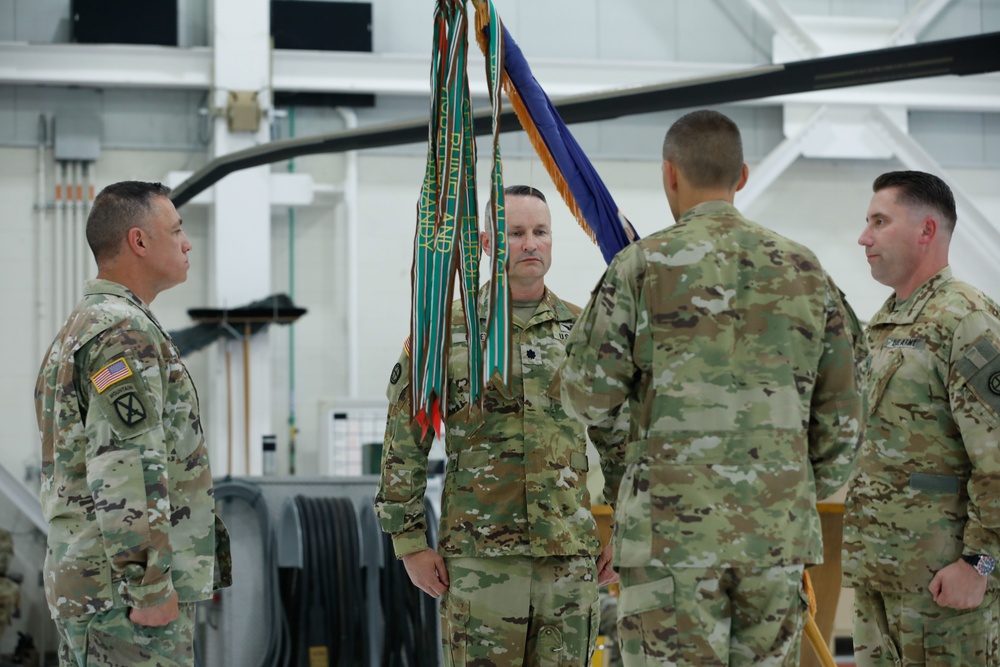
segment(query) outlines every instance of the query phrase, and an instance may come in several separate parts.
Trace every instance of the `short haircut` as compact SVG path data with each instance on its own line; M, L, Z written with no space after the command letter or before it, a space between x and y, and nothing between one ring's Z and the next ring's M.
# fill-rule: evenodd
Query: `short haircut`
M169 197L171 189L163 184L134 181L124 181L109 185L102 190L95 199L86 224L86 237L98 265L114 258L120 250L122 242L131 228L146 226L149 217L154 211L153 201L157 197Z
M896 189L896 202L908 207L929 207L939 215L949 233L953 232L957 221L956 205L952 190L942 179L932 174L918 171L895 171L879 175L873 183L873 193L889 188Z
M699 110L684 115L669 128L663 143L663 159L669 161L677 167L692 186L700 188L734 187L741 179L744 162L741 135L738 127L730 118L718 112L709 110Z
M504 191L505 196L531 196L539 199L544 203L548 204L545 195L539 190L529 185L518 185L505 186Z
M539 190L529 185L516 184L504 187L504 196L521 196L534 197L540 200L547 205L547 201L545 195ZM492 205L486 204L483 220L484 225L490 226L492 222Z

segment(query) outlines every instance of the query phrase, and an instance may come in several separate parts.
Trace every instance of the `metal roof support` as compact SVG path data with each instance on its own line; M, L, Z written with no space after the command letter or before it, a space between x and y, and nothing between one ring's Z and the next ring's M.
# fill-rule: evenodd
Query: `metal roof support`
M917 38L943 11L953 0L922 0L906 14L887 40L886 46L893 46L911 43L915 42Z
M805 123L798 128L794 135L786 138L753 168L746 186L736 196L736 203L741 210L749 210L757 200L803 153L803 147L808 137L823 121L826 107L819 107Z
M793 51L797 54L797 59L803 59L812 58L824 55L824 50L809 32L781 4L779 0L746 0L747 4L771 25L777 36L784 38Z

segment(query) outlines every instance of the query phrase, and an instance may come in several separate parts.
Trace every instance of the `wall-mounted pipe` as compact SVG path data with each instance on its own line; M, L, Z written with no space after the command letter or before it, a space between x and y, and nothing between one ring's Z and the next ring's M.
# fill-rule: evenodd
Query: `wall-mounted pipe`
M70 177L68 195L68 204L69 212L66 237L67 241L66 299L65 308L67 315L77 303L78 277L82 271L79 261L79 254L78 249L80 245L79 224L79 215L80 211L79 202L80 187L79 180L79 162L74 160L69 163Z
M35 361L40 360L47 345L46 339L49 333L49 313L51 306L48 299L47 280L47 248L49 236L46 185L45 180L46 166L47 120L44 114L39 114L36 160L35 224L34 235L36 275L35 276L35 325L34 329Z
M346 167L344 187L344 200L347 222L347 281L348 287L347 330L348 337L347 346L349 396L356 399L360 394L360 345L359 244L358 187L358 151L347 151L346 156ZM342 117L347 131L358 128L358 117L352 109L338 106L336 110Z
M65 212L64 194L66 178L66 165L64 161L60 161L56 164L55 173L55 192L52 243L53 256L52 261L53 309L53 322L60 322L67 314L64 310L64 293L66 266L65 219Z
M84 190L82 199L81 241L79 245L79 250L81 254L81 261L82 273L80 281L81 287L86 280L96 277L96 265L89 250L86 238L86 223L96 195L95 190L96 166L93 162L84 162L82 166Z
M288 406L288 454L289 474L294 475L296 471L297 430L296 392L295 322L289 324L289 369ZM289 224L288 242L289 246L289 296L294 303L295 296L296 228L295 208L290 206L288 210ZM295 107L291 106L288 113L289 121L289 138L295 138ZM288 163L288 171L292 174L295 170L295 162L293 157Z

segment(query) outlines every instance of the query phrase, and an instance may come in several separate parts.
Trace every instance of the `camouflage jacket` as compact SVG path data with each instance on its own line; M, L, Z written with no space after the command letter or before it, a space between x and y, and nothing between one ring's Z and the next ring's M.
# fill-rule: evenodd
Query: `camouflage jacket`
M214 586L228 585L230 574L215 563L229 561L229 538L215 511L212 480L195 387L173 344L144 303L128 289L109 281L100 280L87 283L84 295L46 353L34 392L42 448L41 504L50 526L44 573L46 595L53 617L90 614L120 606L144 608L163 603L175 590L183 603L210 598Z
M526 327L512 326L512 351L516 356L510 389L492 381L485 388L482 403L469 403L467 339L463 310L457 301L452 309L446 427L447 472L444 482L438 548L444 556L509 556L593 555L599 551L599 541L586 484L588 465L583 425L567 417L558 400L548 393L579 308L561 300L548 290ZM421 435L421 427L411 420L408 360L405 352L391 375L388 393L390 404L376 508L383 530L392 534L397 557L427 548L423 499L425 494L427 459L433 434Z
M871 357L866 438L848 492L845 519L843 567L846 585L898 592L925 592L935 573L964 554L986 554L1000 559L1000 311L997 304L969 285L953 279L947 266L900 304L893 294L871 321L868 330ZM995 575L989 585L998 585Z
M0 636L2 636L5 628L9 625L20 604L20 595L19 586L11 579L7 577L9 566L14 555L13 546L13 537L9 531L0 528Z
M822 562L820 521L814 502L838 489L848 478L860 437L861 393L851 328L863 346L856 319L811 251L743 218L731 204L711 200L691 209L675 224L624 249L612 261L570 337L561 376L564 407L587 423L608 428L623 404L630 406L629 444L625 450L602 451L610 498L616 497L615 561L618 566L733 567L751 564L760 567Z

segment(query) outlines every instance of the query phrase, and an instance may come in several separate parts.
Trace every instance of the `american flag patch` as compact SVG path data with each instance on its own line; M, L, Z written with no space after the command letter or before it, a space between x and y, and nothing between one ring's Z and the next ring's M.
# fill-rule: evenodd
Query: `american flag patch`
M91 377L91 381L99 394L110 386L128 377L132 376L132 371L123 357L120 357L107 365L97 373Z

